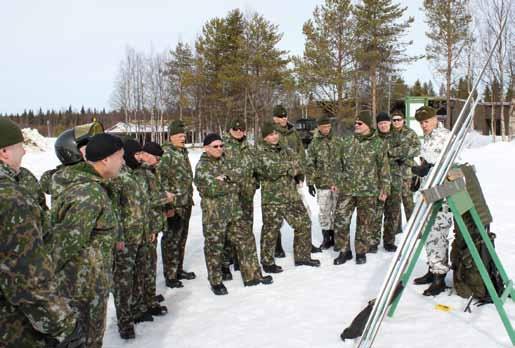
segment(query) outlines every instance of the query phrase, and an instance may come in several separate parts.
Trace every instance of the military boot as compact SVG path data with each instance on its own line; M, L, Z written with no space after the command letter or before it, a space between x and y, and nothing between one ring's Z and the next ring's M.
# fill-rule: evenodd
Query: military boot
M125 339L123 340L135 339L136 335L135 334L134 328L135 327L131 326L130 327L119 329L120 338Z
M149 322L155 321L154 320L152 314L148 313L150 312L146 312L134 318L134 323Z
M196 278L196 276L194 272L187 272L183 270L180 270L178 273L178 279L181 280L191 280Z
M228 293L227 289L226 288L223 283L222 283L215 285L211 285L211 289L215 295L227 295Z
M153 316L163 316L167 314L168 312L168 310L166 306L157 305L150 307L150 308L147 312L151 314Z
M344 252L340 252L339 256L333 260L334 265L339 265L343 264L347 261L352 259L352 254L351 250L348 250Z
M423 293L424 296L435 296L439 294L445 290L446 289L445 278L446 274L433 274L433 281L431 284Z
M311 249L311 253L321 253L322 251L322 249L317 247L312 244Z
M331 242L330 231L328 230L322 230L323 240L320 246L320 249L325 250L330 248L331 246Z
M282 246L281 235L279 234L277 239L275 252L274 256L278 258L283 258L286 256Z
M319 267L320 265L320 261L316 259L310 259L308 260L296 261L294 262L295 266L302 266Z
M366 259L366 254L356 254L356 261L355 259L356 264L365 264L367 260Z
M165 281L166 286L170 288L180 288L184 287L184 286L180 280L174 279L170 279Z
M329 247L333 247L335 246L335 242L334 237L335 233L334 230L328 230L329 234L329 239L330 239L329 243Z
M222 277L223 281L229 281L233 279L230 269L228 266L223 266L222 269Z
M269 273L280 273L283 271L282 267L279 266L275 264L271 264L273 265L263 265L262 267L264 272Z
M430 272L430 269L428 269L427 273L424 275L420 277L414 279L414 284L419 285L428 284L432 283L434 278L433 273Z

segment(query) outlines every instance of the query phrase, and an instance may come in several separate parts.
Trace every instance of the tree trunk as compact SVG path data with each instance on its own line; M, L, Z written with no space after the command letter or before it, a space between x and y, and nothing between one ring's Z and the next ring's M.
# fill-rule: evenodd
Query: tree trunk
M372 106L371 110L373 118L373 123L375 127L375 116L377 113L377 84L376 67L372 65L370 72L371 89L372 99Z

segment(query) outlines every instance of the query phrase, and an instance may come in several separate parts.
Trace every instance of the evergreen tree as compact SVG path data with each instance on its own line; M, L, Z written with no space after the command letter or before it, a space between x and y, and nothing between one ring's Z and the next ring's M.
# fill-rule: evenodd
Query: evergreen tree
M193 83L193 54L189 45L181 42L178 42L174 51L170 51L171 59L166 63L167 69L165 72L169 82L170 94L172 99L172 103L176 106L179 111L179 119L183 120L183 114L184 108L190 107L191 95L190 96Z
M483 101L486 102L491 102L492 100L491 92L489 87L487 84L484 89L483 96Z
M424 96L425 94L421 83L419 79L418 78L410 89L410 95L413 96Z

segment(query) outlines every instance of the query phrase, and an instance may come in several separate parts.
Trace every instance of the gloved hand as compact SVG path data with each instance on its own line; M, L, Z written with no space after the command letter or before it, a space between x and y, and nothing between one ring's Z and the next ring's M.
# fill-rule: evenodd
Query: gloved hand
M309 185L308 187L308 191L311 196L315 197L316 194L316 190L314 185Z
M396 159L395 162L400 166L402 166L405 162L405 160L401 159Z
M410 169L412 169L412 173L420 177L425 177L428 173L433 165L432 163L428 163L425 159L421 158L421 163L419 166L415 166Z
M57 344L56 348L85 348L86 346L86 338L82 329L81 325L78 321L73 332L62 341L61 343Z

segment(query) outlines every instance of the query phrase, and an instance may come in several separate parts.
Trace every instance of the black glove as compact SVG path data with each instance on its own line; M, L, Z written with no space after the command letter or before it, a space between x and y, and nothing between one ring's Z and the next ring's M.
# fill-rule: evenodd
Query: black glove
M311 196L315 197L316 194L316 190L314 185L309 185L308 187L308 191Z
M56 348L85 348L86 346L86 338L82 329L81 325L78 321L73 332L62 341L61 343L57 344Z
M412 169L412 173L420 177L425 177L428 173L433 165L432 163L428 163L425 159L421 158L421 163L419 166L415 166L410 169Z
M401 159L396 159L395 162L400 166L402 166L405 162L405 160Z
M294 179L297 185L301 183L303 180L303 175L299 174L295 176Z

